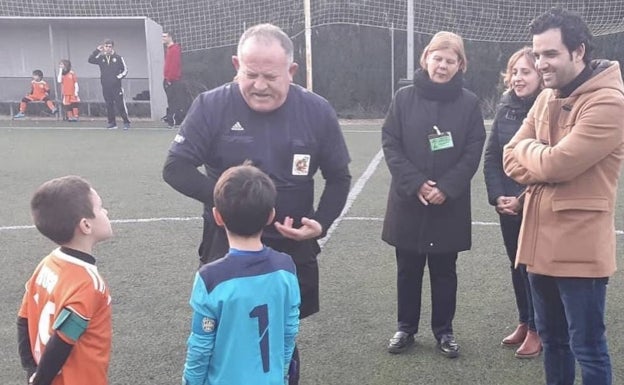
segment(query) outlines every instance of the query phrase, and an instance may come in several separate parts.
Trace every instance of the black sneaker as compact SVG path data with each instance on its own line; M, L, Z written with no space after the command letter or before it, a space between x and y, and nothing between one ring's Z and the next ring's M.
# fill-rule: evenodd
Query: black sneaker
M459 346L456 341L454 335L445 335L441 337L441 338L437 346L441 354L448 358L455 358L459 356Z
M388 352L394 354L398 354L403 352L409 347L414 344L414 335L401 331L397 331L390 340L387 348Z

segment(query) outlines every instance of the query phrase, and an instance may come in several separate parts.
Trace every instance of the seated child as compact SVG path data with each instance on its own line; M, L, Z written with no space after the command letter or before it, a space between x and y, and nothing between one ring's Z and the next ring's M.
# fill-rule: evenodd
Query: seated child
M190 385L216 385L220 384L237 385L263 385L284 384L287 380L299 325L300 292L294 264L290 256L263 245L261 236L264 226L274 222L276 191L272 180L256 167L247 164L226 170L215 185L213 214L217 225L225 227L230 249L224 257L201 267L196 274L190 301L193 312L191 330L183 375L183 383Z
M79 103L80 101L78 95L79 88L76 73L72 70L70 61L66 59L61 59L59 66L59 72L56 80L61 84L62 108L65 117L67 121L72 122L78 121L79 113Z
M112 336L111 299L108 286L98 271L93 254L94 245L113 236L108 215L97 192L82 178L75 176L67 176L48 181L39 187L31 199L31 212L36 228L45 236L60 246L54 250L39 263L27 283L17 321L18 351L30 385L74 385L78 384L107 385Z
M26 108L28 103L32 101L44 101L52 114L56 114L57 110L54 104L49 97L49 93L50 89L47 83L43 78L43 72L37 68L32 74L31 89L30 93L23 98L19 106L19 112L13 118L21 118L25 117Z

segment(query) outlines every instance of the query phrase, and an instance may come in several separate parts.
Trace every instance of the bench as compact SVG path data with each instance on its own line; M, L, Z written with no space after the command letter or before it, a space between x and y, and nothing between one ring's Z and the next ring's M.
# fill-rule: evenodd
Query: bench
M106 104L102 101L81 101L79 106L80 112L80 116L103 117L107 116L106 109ZM125 100L128 111L128 115L132 117L149 118L151 114L150 100ZM28 103L26 117L38 117L45 116L52 117L45 103L41 101L33 101ZM12 118L19 110L19 104L21 100L17 101L0 102L0 115L8 115ZM53 102L61 112L61 104L58 100ZM55 116L59 119L63 118L60 112Z
M41 116L42 115L52 116L49 111L45 102L43 101L32 101L27 104L26 116L30 116L37 115ZM22 99L8 102L9 114L11 118L19 111L19 105ZM53 101L58 109L58 103L53 100Z
M80 116L106 116L106 108L102 95L101 86L99 78L79 78L80 112ZM11 78L5 77L0 77L0 86L3 90L4 100L0 99L0 114L9 114L11 118L17 113L19 104L28 90L30 78L20 77ZM122 83L125 94L125 102L130 116L141 117L151 117L151 105L149 100L132 100L135 96L148 88L148 79L140 78L125 78ZM45 113L47 109L44 102L30 102L26 112L26 116L51 116ZM55 79L44 77L50 86L50 97L60 111L61 103L56 96L58 85L54 83ZM62 115L58 114L59 120Z

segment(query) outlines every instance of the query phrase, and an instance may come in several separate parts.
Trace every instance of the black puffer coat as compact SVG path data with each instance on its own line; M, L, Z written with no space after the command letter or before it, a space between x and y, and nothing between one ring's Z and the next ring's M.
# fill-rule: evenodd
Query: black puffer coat
M432 83L425 71L418 70L413 84L397 91L382 128L382 145L386 161L392 177L382 235L384 241L398 248L427 253L456 252L471 249L471 207L470 184L479 164L486 135L478 98L471 92L461 87L463 80L460 72L448 83ZM423 205L417 197L419 189L428 180L436 181L438 188L446 194L446 201L441 205ZM442 132L452 133L453 148L435 151L431 150L428 136L435 133L434 124Z

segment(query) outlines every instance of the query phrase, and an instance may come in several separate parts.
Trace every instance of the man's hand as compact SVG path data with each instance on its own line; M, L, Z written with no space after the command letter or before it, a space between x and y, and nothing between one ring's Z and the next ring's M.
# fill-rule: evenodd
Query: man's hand
M274 225L279 233L286 238L292 239L297 241L301 241L318 237L322 234L322 227L320 223L312 219L304 217L301 220L302 225L299 229L293 228L293 218L286 216L283 223L275 222Z

